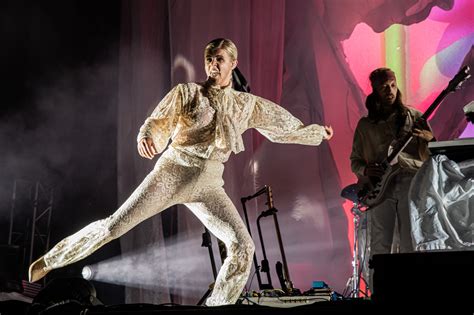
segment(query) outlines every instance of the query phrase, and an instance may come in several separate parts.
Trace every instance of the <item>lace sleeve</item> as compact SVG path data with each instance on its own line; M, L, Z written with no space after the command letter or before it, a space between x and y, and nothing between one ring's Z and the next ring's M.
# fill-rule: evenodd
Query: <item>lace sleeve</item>
M323 137L326 133L325 128L317 124L313 124L306 126L298 119L293 116L286 110L282 107L272 102L262 98L257 97L254 109L249 120L249 128L255 128L270 141L278 143L289 143L309 145L318 145L322 142Z
M183 102L182 86L180 84L173 88L160 102L150 116L145 121L141 127L137 139L138 143L142 138L150 138L153 140L155 147L160 154L165 149L167 145L177 121L179 111Z

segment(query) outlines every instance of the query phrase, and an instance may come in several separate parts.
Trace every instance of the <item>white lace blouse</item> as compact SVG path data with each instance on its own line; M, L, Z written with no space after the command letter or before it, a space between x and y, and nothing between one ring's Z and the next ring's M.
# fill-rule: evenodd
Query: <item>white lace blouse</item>
M175 150L200 159L210 159L225 162L228 158L231 152L238 153L244 149L242 133L250 128L255 128L272 142L311 145L319 145L326 134L324 127L314 124L306 126L282 107L270 101L252 94L237 91L230 87L206 86L201 83L187 83L177 85L165 96L142 126L137 137L137 142L146 137L152 139L157 150L160 154L167 146L171 138L171 145Z

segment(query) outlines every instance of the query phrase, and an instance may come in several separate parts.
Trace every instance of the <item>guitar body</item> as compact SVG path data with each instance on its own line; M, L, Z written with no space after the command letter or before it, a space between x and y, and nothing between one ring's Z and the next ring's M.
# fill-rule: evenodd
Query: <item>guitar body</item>
M366 206L373 207L381 203L384 199L384 195L388 185L395 176L399 173L401 168L397 165L393 166L388 165L383 176L377 181L372 183L368 183L364 189L368 193L366 193L360 198L360 202Z

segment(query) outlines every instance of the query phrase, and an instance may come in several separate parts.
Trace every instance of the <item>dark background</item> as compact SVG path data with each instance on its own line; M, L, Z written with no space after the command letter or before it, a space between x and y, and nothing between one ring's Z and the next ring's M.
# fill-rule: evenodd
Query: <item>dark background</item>
M116 158L117 140L118 53L120 29L120 1L73 1L0 1L0 62L1 76L0 147L0 244L6 244L8 240L9 217L14 180L20 180L17 192L17 201L28 196L28 186L39 181L45 190L54 189L54 197L50 245L55 244L72 230L77 230L92 221L107 216L117 208L117 162ZM120 254L119 241L113 241L96 254L64 270L60 269L50 273L56 277L80 276L82 266ZM99 298L106 304L116 304L124 301L123 288L95 282ZM18 204L15 210L15 228L28 231L33 208ZM27 263L18 258L22 269L21 278L26 279Z

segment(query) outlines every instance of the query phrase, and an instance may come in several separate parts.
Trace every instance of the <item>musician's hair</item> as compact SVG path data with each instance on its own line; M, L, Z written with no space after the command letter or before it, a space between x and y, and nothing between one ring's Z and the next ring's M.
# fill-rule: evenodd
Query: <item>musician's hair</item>
M367 96L366 100L365 105L368 111L368 118L375 122L377 122L382 119L387 118L382 116L383 112L380 105L381 101L378 95L375 91L376 86L383 83L388 80L392 79L396 80L395 73L391 69L387 68L378 68L371 72L369 77L373 89L372 93ZM401 91L397 87L397 92L395 100L393 105L395 108L397 115L396 123L397 125L397 133L400 131L404 124L408 113L408 108L403 104Z
M394 71L389 68L383 67L382 68L378 68L372 71L369 76L369 79L371 83L372 88L375 89L376 86L381 84L389 80L396 80L396 77Z

